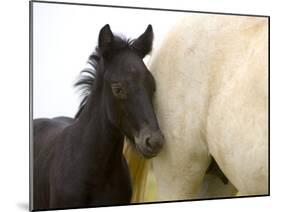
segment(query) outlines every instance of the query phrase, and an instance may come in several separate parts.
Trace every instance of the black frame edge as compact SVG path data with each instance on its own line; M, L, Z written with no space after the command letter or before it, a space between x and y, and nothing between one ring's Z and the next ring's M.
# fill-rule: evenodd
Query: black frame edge
M74 5L87 6L106 7L115 8L132 9L147 10L175 12L188 12L205 14L224 15L246 16L255 17L262 17L266 18L270 16L269 15L265 15L249 14L232 13L220 12L201 11L193 10L187 10L162 8L155 8L143 7L133 6L117 5L97 4L84 3L64 2L51 1L35 0L31 0L32 2L37 3L55 4L68 5Z

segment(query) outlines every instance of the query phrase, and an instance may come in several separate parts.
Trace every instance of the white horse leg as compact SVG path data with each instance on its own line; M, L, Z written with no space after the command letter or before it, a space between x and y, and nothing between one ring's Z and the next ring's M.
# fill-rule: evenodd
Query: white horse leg
M208 198L225 197L229 197L237 195L237 189L233 186L231 182L229 180L225 185L223 182L221 178L216 175L218 174L214 173L209 173L205 175L204 179L199 192L198 197L199 199L204 198Z
M198 196L199 199L204 198L227 197L234 196L235 196L237 192L237 190L227 178L219 167L215 160L213 159L207 170L203 183L200 189Z
M153 160L153 168L157 183L157 192L158 200L182 200L187 199L196 198L206 171L208 167L209 163L209 157L207 149L203 147L196 147L197 143L201 142L197 140L178 140L176 141L168 138L164 148L160 154ZM190 144L189 148L175 144L176 142L183 143L187 142Z

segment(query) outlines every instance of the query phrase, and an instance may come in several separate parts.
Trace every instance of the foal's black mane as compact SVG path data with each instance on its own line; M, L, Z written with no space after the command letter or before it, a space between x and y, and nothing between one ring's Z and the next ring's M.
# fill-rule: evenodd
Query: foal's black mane
M84 106L87 104L89 97L94 90L95 86L95 82L98 77L98 74L103 71L97 71L103 67L100 67L99 62L102 56L99 47L97 46L94 52L89 56L87 64L88 63L92 68L86 68L82 70L80 74L80 79L73 85L76 87L81 91L82 100L79 106L78 112L76 113L75 118L76 119L78 118L83 110ZM112 54L113 55L119 52L119 51L132 48L132 45L135 40L136 39L128 39L121 35L114 35L114 44Z

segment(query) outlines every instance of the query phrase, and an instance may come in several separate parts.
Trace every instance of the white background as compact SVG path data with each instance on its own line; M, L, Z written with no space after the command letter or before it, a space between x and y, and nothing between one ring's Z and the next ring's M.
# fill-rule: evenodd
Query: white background
M33 12L34 10L33 27L34 31L33 35L34 47L33 73L34 93L33 106L34 118L42 117L67 116L73 117L77 110L80 101L78 98L80 93L72 87L79 74L84 67L88 57L95 48L98 38L98 34L100 30L105 24L109 23L113 32L122 33L129 38L136 38L144 32L148 24L152 24L154 32L154 46L158 46L165 34L178 19L187 14L183 13L156 11L115 8L97 7L89 6L69 5L34 3Z
M0 207L1 211L20 211L27 210L28 198L28 135L29 128L28 124L29 116L28 110L29 106L28 97L29 99L28 87L29 81L28 58L28 1L23 0L1 2L0 13L1 32L0 41L1 75L0 80L1 102L1 131L0 165L1 169L0 176ZM77 211L139 211L148 210L153 211L158 210L171 211L169 210L192 211L226 211L230 212L245 211L273 211L280 210L280 181L281 177L280 172L280 151L281 149L279 129L280 123L280 111L281 106L280 89L280 42L281 35L280 30L280 7L277 5L278 1L268 0L261 1L257 0L253 1L238 0L234 1L224 0L215 0L211 1L207 0L179 1L175 0L171 1L151 1L147 0L135 1L115 1L103 0L90 1L84 0L78 2L88 2L104 4L124 5L196 10L219 12L246 13L271 15L271 21L271 123L271 196L262 198L250 198L223 200L176 203L148 205L144 205L129 207L123 207L76 210Z

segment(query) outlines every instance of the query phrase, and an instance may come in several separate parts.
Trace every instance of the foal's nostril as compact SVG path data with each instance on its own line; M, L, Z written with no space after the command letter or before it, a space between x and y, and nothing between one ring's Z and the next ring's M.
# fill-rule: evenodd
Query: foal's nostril
M145 143L147 147L152 148L152 146L150 142L150 137L148 135L145 139Z
M164 138L163 134L156 134L151 136L147 136L144 138L144 142L147 148L151 151L157 151L161 148L163 144Z

